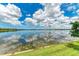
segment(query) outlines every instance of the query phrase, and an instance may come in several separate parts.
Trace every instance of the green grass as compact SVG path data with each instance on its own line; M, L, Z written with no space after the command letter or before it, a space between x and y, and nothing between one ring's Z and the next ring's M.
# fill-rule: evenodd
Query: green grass
M49 45L49 47L43 48L34 49L33 51L27 52L16 54L14 55L17 56L79 56L79 41L74 41L76 42L65 43L61 44L57 44Z

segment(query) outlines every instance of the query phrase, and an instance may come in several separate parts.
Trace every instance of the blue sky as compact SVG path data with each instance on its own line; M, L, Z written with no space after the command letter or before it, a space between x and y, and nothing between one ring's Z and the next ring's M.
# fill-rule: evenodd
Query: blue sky
M25 19L25 17L32 17L32 14L36 11L41 8L42 10L44 6L40 5L42 4L37 3L33 4L34 3L17 3L14 5L17 5L20 9L21 7L22 14L23 16L19 19L20 21ZM30 14L30 16L25 15L27 14Z
M21 16L19 20L21 21L25 19L27 17L32 17L32 14L39 9L43 9L45 7L39 3L10 3L15 5L18 6L21 10L22 14L22 18ZM3 5L7 5L9 3L2 3ZM25 15L27 14L30 14L30 16Z
M36 11L38 11L39 9L44 10L45 7L45 5L39 3L10 3L16 6L16 7L20 8L21 11L21 13L22 14L21 17L18 18L18 21L22 22L21 21L24 21L26 18L33 18L33 14L35 14ZM77 16L78 17L79 16L78 13L76 11L79 9L79 4L75 3L70 4L70 3L63 3L60 5L60 12L63 11L63 15L64 15L64 17L68 17L71 18ZM32 28L33 27L33 28L37 28L38 27L38 28L42 28L42 26L36 25L36 26L33 25L29 23L30 25L28 25L28 23L26 22L26 25L24 25L24 23L23 24L21 23L22 25L18 26L17 25L11 25L11 24L5 23L4 22L2 23L0 22L0 27L3 27L6 28L6 27L13 28L15 27L15 28ZM1 4L4 5L4 6L9 5L6 3ZM48 9L48 11L47 11L48 12L50 8ZM71 7L69 8L69 7ZM53 12L51 11L51 12ZM4 8L5 9L5 8ZM12 14L13 15L13 14ZM53 14L52 14L53 15ZM37 17L37 16L36 16ZM1 18L2 19L2 18ZM53 22L52 22L53 23ZM34 26L34 27L33 26Z
M64 15L70 17L77 16L77 13L75 12L78 8L79 10L79 5L76 3L68 4L70 3L65 3L61 5L61 10L64 10L65 11ZM69 11L66 9L70 6L75 6L75 9L73 9ZM73 14L73 12L74 12L74 13Z

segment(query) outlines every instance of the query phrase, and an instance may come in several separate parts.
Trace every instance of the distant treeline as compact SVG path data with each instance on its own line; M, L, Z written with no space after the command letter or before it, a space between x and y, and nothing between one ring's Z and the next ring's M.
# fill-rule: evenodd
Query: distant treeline
M19 29L9 28L0 28L0 32L4 32L15 31L21 30L23 29Z

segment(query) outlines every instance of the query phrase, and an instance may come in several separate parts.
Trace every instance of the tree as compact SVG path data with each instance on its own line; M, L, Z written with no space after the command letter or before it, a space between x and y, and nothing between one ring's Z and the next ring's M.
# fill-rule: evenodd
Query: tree
M79 22L75 21L75 22L70 24L72 24L72 30L77 30L77 29L79 26Z
M71 22L72 26L71 36L78 36L79 38L79 31L78 26L79 28L79 22L77 21L76 21L72 23Z

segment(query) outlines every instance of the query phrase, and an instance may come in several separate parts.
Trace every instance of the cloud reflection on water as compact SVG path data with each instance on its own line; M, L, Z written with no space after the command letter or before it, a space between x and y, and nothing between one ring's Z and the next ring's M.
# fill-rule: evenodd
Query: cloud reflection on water
M51 42L53 43L57 42L56 43L60 42L64 42L72 40L72 38L69 33L69 30L46 30L48 31L44 30L39 30L41 31L35 30L37 31L32 30L30 31L29 29L28 31L24 31L12 32L8 32L0 33L0 54L10 53L11 52L15 50L18 46L25 45L30 45L31 43L31 46L35 46L35 47L43 45L46 45Z

